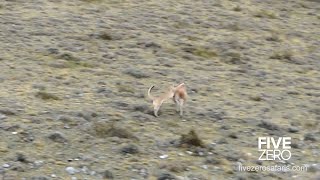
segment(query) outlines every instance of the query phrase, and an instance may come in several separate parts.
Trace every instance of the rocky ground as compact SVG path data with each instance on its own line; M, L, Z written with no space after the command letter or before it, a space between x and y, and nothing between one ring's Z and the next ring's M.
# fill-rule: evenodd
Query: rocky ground
M197 179L201 180L226 179L315 179L320 170L320 49L320 3L316 1L298 0L281 1L277 0L203 0L199 1L113 0L5 0L0 2L0 69L0 178L7 180L29 179L36 180L59 179L160 179ZM151 103L145 94L150 85L156 85L153 94L158 93L172 83L187 83L189 96L185 115L180 119L171 100L162 106L159 118L153 117ZM292 136L292 158L287 161L258 161L257 140L261 136ZM308 165L308 172L237 172L238 164L247 165Z

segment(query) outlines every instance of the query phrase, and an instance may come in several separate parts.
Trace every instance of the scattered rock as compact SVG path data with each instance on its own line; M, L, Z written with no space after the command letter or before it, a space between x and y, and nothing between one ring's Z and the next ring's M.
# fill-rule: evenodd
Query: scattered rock
M53 48L48 48L47 51L50 55L51 54L55 55L59 54L59 49Z
M123 154L135 154L139 153L139 149L138 146L137 146L133 144L129 144L124 146L120 149L120 152Z
M225 138L221 138L221 139L217 141L217 144L228 144L228 142Z
M296 149L300 149L300 145L297 143L291 143L291 147Z
M260 160L256 160L255 163L258 165L262 165L263 163L264 162Z
M136 111L143 112L144 113L148 113L150 110L150 106L143 104L134 104L136 105L131 105L133 106L133 110Z
M62 121L64 123L69 123L73 121L73 118L71 116L63 115L59 115L57 118L58 121Z
M210 117L211 119L212 117L215 121L219 121L223 120L223 119L226 114L224 111L210 111L205 114Z
M157 178L157 180L177 180L177 178L173 175L167 172L162 172L164 173L160 173Z
M48 64L49 67L58 68L62 69L65 68L69 68L69 66L66 60L59 59L55 61ZM39 90L43 90L45 89L41 89Z
M77 114L78 117L82 117L84 119L88 121L90 121L94 118L98 117L98 114L96 112L88 110L84 110L78 113Z
M69 53L63 53L56 58L60 59L63 59L69 61L79 61L80 59L76 57Z
M73 167L67 167L65 170L69 173L67 174L73 175L81 171L79 171L79 170Z
M231 133L227 136L234 139L236 139L238 138L238 135L234 132Z
M6 115L2 114L0 114L0 120L6 119L8 117Z
M30 179L32 180L50 180L50 178L46 176L35 176Z
M291 126L293 127L289 127L288 130L288 132L292 133L296 133L299 132L299 128L297 127Z
M228 50L228 51L223 53L222 56L223 58L221 59L224 63L229 64L235 64L240 65L238 64L243 64L242 60L241 59L242 57L240 56L242 56L240 52L232 50Z
M144 122L149 122L153 120L154 119L153 110L150 108L149 110L143 113L141 112L134 112L132 113L132 117L137 120Z
M8 108L0 108L0 113L6 115L15 115L18 113L16 111Z
M8 144L5 142L0 142L0 153L5 153L9 151Z
M112 91L111 89L108 89L104 87L99 87L101 88L97 88L96 92L98 93L102 93L106 95L113 92Z
M304 135L304 139L305 141L309 141L316 142L318 140L315 134L316 133L307 133Z
M238 153L234 151L230 151L232 150L224 152L224 156L227 160L232 161L239 161L240 158L241 160L241 155Z
M262 120L258 126L269 130L280 130L280 127L277 125L271 122L264 120Z
M210 157L206 157L205 163L208 164L216 165L221 164L221 159L213 156L208 156Z
M169 162L164 164L159 167L161 169L166 169L170 171L171 172L177 173L181 172L186 171L187 167L187 163L186 162L176 161L174 162Z
M320 115L320 108L312 108L314 109L311 109L308 111L317 115Z
M114 177L113 173L109 170L104 170L106 171L102 172L102 177L105 179L114 179Z
M30 162L31 161L27 160L27 157L23 154L21 153L17 153L16 158L16 160L21 162L26 163Z
M35 138L34 137L32 133L27 131L22 131L24 132L21 132L18 134L21 139L25 142L30 142L34 141Z
M320 172L320 163L316 164L309 164L307 165L308 169L307 167L308 172Z
M170 156L166 154L164 155L159 156L160 159L165 159L169 157Z
M111 106L118 109L125 110L131 110L129 107L129 103L127 102L116 101L111 103L113 104ZM128 96L126 97L132 97L132 95Z
M18 172L25 172L26 171L26 167L19 163L14 164L11 168L11 170Z
M48 137L49 139L55 142L60 143L66 143L67 141L67 140L63 134L59 132L53 132L55 133L51 133Z
M220 128L220 129L227 130L231 129L231 126L229 125L222 125Z
M209 179L205 176L198 173L194 173L196 174L190 174L185 178L192 180L207 180Z
M35 89L41 90L42 91L46 89L46 86L42 84L34 84L31 86Z
M142 71L138 69L132 68L125 70L124 73L132 76L139 79L142 78L147 78L151 76L149 75L145 72Z
M8 163L2 165L3 168L7 168L11 167L10 164L6 164Z

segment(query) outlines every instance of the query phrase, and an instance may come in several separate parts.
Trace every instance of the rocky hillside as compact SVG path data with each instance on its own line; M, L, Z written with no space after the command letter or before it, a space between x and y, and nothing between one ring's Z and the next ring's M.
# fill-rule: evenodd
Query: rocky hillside
M135 179L162 180L169 179L202 180L225 179L309 179L319 177L320 163L320 7L319 1L297 0L282 1L278 0L136 0L2 0L0 4L0 43L0 179L6 180L101 179ZM150 85L156 85L152 94L157 95L173 83L177 83L186 82L189 96L183 117L178 116L173 102L169 101L162 106L158 119L152 115L152 103L145 94ZM292 137L292 158L287 161L258 161L259 155L257 143L260 136ZM238 172L238 164L247 165L306 165L309 171L297 172Z

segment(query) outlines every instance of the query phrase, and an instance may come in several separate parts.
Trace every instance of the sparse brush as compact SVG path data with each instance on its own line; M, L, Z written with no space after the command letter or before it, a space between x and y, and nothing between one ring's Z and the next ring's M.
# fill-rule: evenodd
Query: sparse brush
M206 48L200 47L196 48L184 48L184 51L191 53L194 55L199 56L205 58L209 58L216 57L218 54L214 51Z
M130 139L138 140L138 138L131 133L128 129L122 128L117 126L113 123L101 122L95 122L93 128L95 132L98 137L116 137Z
M233 10L238 12L243 10L242 9L238 4L237 6L233 8Z
M39 91L35 96L44 100L59 100L61 99L57 96L51 93L50 93L43 91Z
M272 35L266 38L267 41L271 41L280 42L281 41L280 37L277 33L273 32L270 34Z
M132 86L128 85L121 84L117 86L119 92L125 92L134 93L135 91L134 87L133 89Z
M94 2L102 2L102 0L81 0L81 1L93 3Z
M113 40L112 36L108 33L104 32L105 33L101 33L99 36L101 39L106 40Z
M181 135L180 142L181 146L188 146L186 147L194 146L205 147L204 143L202 141L198 136L194 130L192 130L194 129L190 130L188 134L185 134Z
M277 16L274 12L266 10L261 10L257 12L254 16L256 17L263 18L276 19L277 17Z
M222 57L221 59L224 63L231 64L242 64L243 62L241 60L241 56L242 56L240 52L232 50L228 50L230 51L224 53L223 55L222 53Z
M75 57L71 54L67 53L64 53L58 56L59 59L63 59L69 61L79 61L79 59Z
M282 51L274 52L274 54L269 57L272 59L287 60L291 60L293 56L293 53L291 51L285 50L286 51Z
M242 30L239 25L238 23L233 23L235 24L230 24L228 27L228 29L235 31L239 31Z
M260 96L256 95L257 96L250 96L250 100L255 101L262 101L262 98Z

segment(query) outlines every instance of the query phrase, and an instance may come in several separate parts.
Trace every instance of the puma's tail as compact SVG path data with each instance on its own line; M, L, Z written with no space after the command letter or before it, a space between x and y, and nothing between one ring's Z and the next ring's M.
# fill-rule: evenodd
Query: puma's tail
M154 85L150 87L148 91L148 97L152 100L155 98L150 94L152 93L150 93L152 89L154 86Z

